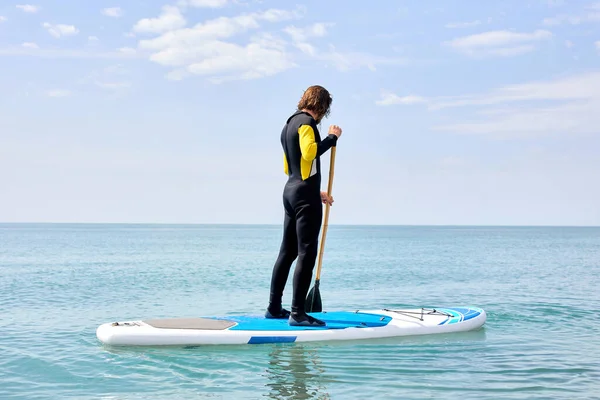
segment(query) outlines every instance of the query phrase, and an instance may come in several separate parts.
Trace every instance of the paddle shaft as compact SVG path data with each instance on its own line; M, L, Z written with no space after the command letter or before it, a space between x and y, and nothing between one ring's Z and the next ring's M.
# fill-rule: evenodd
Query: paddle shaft
M316 276L317 283L320 279L320 276L325 242L328 225L330 206L329 202L327 202L326 207L324 220L322 230L322 234L320 246ZM336 150L336 146L332 146L330 150L331 152L329 175L328 189L327 193L329 197L331 196L334 173L335 156Z

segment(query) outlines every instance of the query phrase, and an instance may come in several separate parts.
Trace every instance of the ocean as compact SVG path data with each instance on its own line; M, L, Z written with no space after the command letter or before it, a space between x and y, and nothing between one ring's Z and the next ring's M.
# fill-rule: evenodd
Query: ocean
M95 329L103 322L156 317L181 317L241 313L263 313L268 301L270 274L280 245L281 226L99 224L0 224L0 399L367 399L600 399L600 281L600 227L329 226L320 285L324 310L394 307L438 307L464 305L482 307L489 316L483 329L463 333L347 342L289 343L236 346L205 346L190 348L108 348L95 338ZM284 306L289 307L292 290L291 273L284 295Z

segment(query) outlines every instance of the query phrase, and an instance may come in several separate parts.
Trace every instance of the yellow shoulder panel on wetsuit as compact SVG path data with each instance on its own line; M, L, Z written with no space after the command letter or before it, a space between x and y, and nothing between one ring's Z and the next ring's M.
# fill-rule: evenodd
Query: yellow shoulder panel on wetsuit
M316 173L314 166L314 162L317 152L317 144L315 140L315 133L313 129L310 125L302 125L298 130L299 136L300 148L302 156L300 163L301 175L304 180Z

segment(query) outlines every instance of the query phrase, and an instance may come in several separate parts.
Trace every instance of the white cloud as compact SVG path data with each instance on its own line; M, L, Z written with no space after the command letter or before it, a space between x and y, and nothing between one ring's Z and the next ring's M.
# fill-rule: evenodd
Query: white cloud
M23 49L24 48L33 49L39 49L39 47L36 43L30 42L26 42L22 44Z
M169 48L153 55L150 60L163 65L174 66L184 66L185 73L180 70L172 73L169 79L180 79L188 74L208 76L211 82L216 83L239 79L254 79L276 74L295 66L287 53L283 44L272 36L254 37L246 46L215 40L204 42L202 46L190 48Z
M7 18L3 16L0 16L0 23L7 21Z
M600 7L596 9L596 6L600 6L600 3L587 8L593 10L585 14L578 15L574 15L562 14L550 18L546 18L542 21L543 25L550 26L555 26L563 24L579 25L580 24L592 22L596 22L600 21L600 11L599 13Z
M600 123L600 115L597 111L600 107L600 71L577 75L565 76L551 80L518 84L502 87L487 93L446 97L436 97L423 100L429 110L468 107L468 119L461 117L460 122L437 126L434 129L462 134L472 134L489 135L497 137L522 137L558 134L597 134Z
M181 80L187 77L197 75L205 76L211 82L218 83L238 79L255 79L273 75L297 66L287 42L273 34L261 33L245 40L228 41L234 36L258 30L266 23L273 23L300 18L305 10L301 6L293 10L270 9L262 12L247 13L230 17L221 17L205 21L188 28L168 29L155 38L140 40L138 44L139 49L151 52L150 60L158 64L173 68L166 76L169 80ZM367 67L374 71L377 65L399 63L397 59L379 57L364 53L341 53L332 48L326 52L319 52L308 39L326 36L329 26L334 25L327 23L317 23L306 27L288 26L283 30L291 37L294 46L314 60L323 61L343 71L355 68Z
M571 76L553 80L506 86L495 90L489 93L481 95L467 95L451 97L441 97L429 99L430 109L440 109L453 107L476 106L485 106L527 101L578 101L596 99L600 99L600 72L593 72L591 73Z
M99 40L99 38L95 36L89 36L88 38L88 42L92 43L100 41Z
M85 77L79 80L78 84L87 84L95 86L105 91L113 93L122 93L133 85L129 79L129 71L119 64L109 66L101 70L95 70Z
M324 37L327 33L327 28L334 25L331 23L316 23L308 27L300 28L292 25L285 28L284 30L292 39L296 47L304 53L312 56L316 55L317 51L313 45L307 42L310 39L318 37Z
M119 52L127 55L131 55L132 56L137 54L137 50L133 48L127 47L123 47L118 49Z
M525 54L535 50L535 45L522 45L520 46L495 48L487 50L485 54L492 56L506 57L510 57Z
M133 28L134 31L140 33L161 33L183 28L186 24L186 20L182 15L178 7L166 5L162 7L162 12L160 16L156 18L146 18L137 22Z
M220 8L225 6L228 2L228 0L180 0L178 4L182 7L188 6L200 8Z
M68 90L56 89L58 90L53 90L49 91L46 93L48 97L66 97L71 95L71 92Z
M342 72L365 67L372 71L376 70L377 65L401 65L406 63L405 59L373 55L369 53L355 52L340 52L336 50L334 46L330 46L330 50L327 52L323 52L314 56L314 58L330 63L337 69Z
M152 51L150 60L158 64L176 68L167 74L168 79L179 80L192 75L206 76L209 81L217 83L238 79L254 79L273 75L295 66L295 64L286 50L286 43L272 34L261 34L253 37L245 44L229 42L225 40L241 33L260 28L262 22L277 22L298 17L298 11L272 10L229 17L221 17L196 24L194 27L170 30L155 38L139 41L139 49Z
M311 38L316 37L322 37L326 35L328 27L334 25L331 23L316 23L308 27L300 28L292 25L285 28L284 31L290 35L295 42L303 42Z
M54 25L46 22L41 25L47 29L49 33L53 36L57 38L64 36L69 36L76 35L80 32L76 27L72 25L58 24Z
M425 103L426 99L420 96L409 95L407 96L401 97L393 93L383 92L380 100L376 101L376 104L381 106L396 105L411 105Z
M102 14L109 17L118 18L122 16L123 16L124 12L123 11L120 7L109 7L111 8L106 8L102 10Z
M20 46L16 47L12 47L4 48L0 48L0 57L5 56L29 56L52 59L66 58L67 59L116 59L131 58L135 55L130 52L116 51L100 52L96 51L78 50L54 48L52 49L32 49L34 48Z
M552 36L551 32L543 30L537 30L532 33L520 33L508 31L491 31L459 38L453 40L447 43L452 47L460 49L465 48L488 47L509 45L514 43L521 42L535 41L548 38Z
M368 53L354 52L341 52L336 50L334 46L330 46L328 51L319 51L313 44L309 43L310 40L326 36L328 32L328 28L334 26L334 23L316 23L312 25L304 27L288 26L284 30L291 38L294 46L304 53L317 60L323 61L327 64L331 64L340 71L347 71L352 69L366 67L373 71L376 70L376 66L382 64L398 64L402 63L399 59L375 56Z
M26 4L27 5L16 5L16 8L20 9L24 12L29 13L35 13L39 11L40 9L40 7L38 6Z
M475 20L477 21L463 22L449 23L444 26L447 28L453 29L458 28L465 28L470 27L477 26L481 24L481 20Z
M97 82L96 85L101 88L104 89L113 90L117 90L131 87L131 83L129 82Z
M531 33L522 33L503 30L491 31L457 38L443 43L443 44L469 56L487 55L496 56L512 56L526 53L535 49L534 43L547 39L552 37L552 33L546 30L537 30Z

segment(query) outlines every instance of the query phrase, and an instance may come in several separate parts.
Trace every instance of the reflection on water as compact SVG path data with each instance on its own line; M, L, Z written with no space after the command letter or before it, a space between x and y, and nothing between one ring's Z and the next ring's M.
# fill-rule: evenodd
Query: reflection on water
M122 395L129 390L122 383L150 378L154 384L142 390L147 399L151 395L173 398L174 394L193 397L199 395L221 398L257 398L306 400L311 399L355 398L366 384L371 397L380 398L392 393L418 391L424 384L441 391L457 390L454 384L437 379L450 371L461 376L474 373L473 369L468 369L464 362L471 363L480 358L488 346L485 328L476 331L456 333L363 340L247 345L217 345L146 347L122 347L98 346L95 351L106 362L96 379L102 380L105 393ZM414 383L417 375L421 382ZM394 379L383 379L392 375Z
M306 346L301 344L286 345L275 345L269 355L270 359L267 365L266 374L267 383L264 385L270 389L267 396L274 399L329 399L331 395L327 392L325 371L319 357L318 348Z

